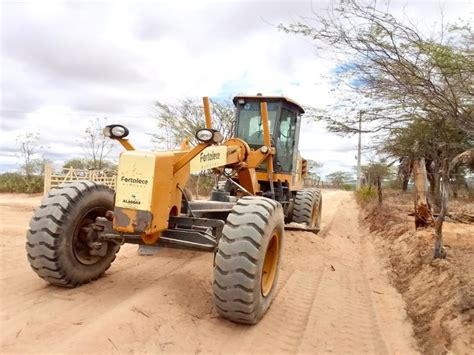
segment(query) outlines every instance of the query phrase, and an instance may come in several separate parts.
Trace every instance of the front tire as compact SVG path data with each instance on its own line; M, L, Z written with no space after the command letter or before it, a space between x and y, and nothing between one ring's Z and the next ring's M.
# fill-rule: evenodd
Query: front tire
M75 287L99 278L110 267L120 246L107 242L105 256L100 256L92 253L85 236L83 227L94 222L96 217L105 216L106 212L114 209L114 192L108 187L89 181L82 181L62 185L51 191L36 210L30 222L30 228L27 233L27 239L26 248L29 262L34 271L42 278L51 284L64 287Z
M284 217L282 207L278 202L262 197L242 197L235 205L229 215L218 245L218 250L215 257L213 293L215 306L219 314L223 317L237 323L256 324L263 316L268 309L274 297L278 277L284 230Z

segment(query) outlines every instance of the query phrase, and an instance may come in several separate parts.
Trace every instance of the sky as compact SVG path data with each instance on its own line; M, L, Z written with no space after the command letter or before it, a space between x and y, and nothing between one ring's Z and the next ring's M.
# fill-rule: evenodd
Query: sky
M0 83L0 122L2 133L0 152L0 172L19 169L18 136L27 133L39 133L45 156L59 166L66 160L84 155L79 138L92 119L106 117L109 123L125 124L131 130L130 139L138 149L154 149L149 135L157 130L152 108L154 100L173 103L183 97L203 97L229 99L238 94L284 95L304 105L322 108L337 104L338 97L330 78L339 64L332 54L317 49L310 39L283 33L275 27L280 23L292 23L328 8L330 1L48 1L1 1L0 14ZM337 170L354 171L357 137L343 138L327 132L323 124L311 122L303 117L300 150L304 158L316 160L324 165L319 171L323 176ZM403 13L429 26L439 20L439 10L442 6L448 19L467 16L473 9L469 1L392 1L390 7L394 13ZM119 153L118 146L109 158Z

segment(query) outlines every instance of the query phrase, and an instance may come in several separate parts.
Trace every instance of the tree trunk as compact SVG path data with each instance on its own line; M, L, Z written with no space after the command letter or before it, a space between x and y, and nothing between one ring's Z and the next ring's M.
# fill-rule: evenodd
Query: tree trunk
M443 245L443 236L442 229L444 220L447 213L448 203L449 176L449 166L447 161L443 163L442 178L441 186L440 190L441 200L441 206L439 214L435 222L435 236L436 238L435 243L434 258L446 258L446 252Z
M441 183L439 171L441 167L439 163L435 163L435 171L433 174L434 178L433 199L433 209L435 213L439 213L441 209L442 198L441 195Z
M456 199L458 198L459 183L456 178L456 180L453 182L452 186L453 198Z
M427 168L427 177L429 181L429 186L430 192L434 198L435 195L436 187L436 179L435 174L433 171L429 171Z
M411 175L413 162L412 160L406 157L401 160L399 168L399 176L401 177L402 185L402 191L405 192L407 191L410 178Z
M432 208L434 213L439 213L441 207L440 184L440 176L439 172L441 167L438 159L430 160L429 164L426 165L427 172L427 176L430 184L429 188L430 190L430 199Z
M381 177L379 176L377 176L377 186L378 198L378 202L381 206L383 199L382 190L381 181Z
M413 169L414 173L415 193L415 228L425 227L433 225L433 219L431 211L428 204L427 197L428 186L427 185L427 175L424 158L414 160Z
M408 187L409 180L409 176L403 176L402 185L402 191L405 192L407 191Z

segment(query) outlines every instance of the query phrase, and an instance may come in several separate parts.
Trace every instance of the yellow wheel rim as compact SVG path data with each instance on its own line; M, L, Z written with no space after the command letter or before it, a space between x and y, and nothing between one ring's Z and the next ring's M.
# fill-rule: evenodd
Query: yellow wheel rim
M267 248L265 255L262 272L261 285L261 291L263 296L265 297L269 294L272 289L274 282L278 266L278 262L280 250L280 236L277 231L273 231L272 236Z

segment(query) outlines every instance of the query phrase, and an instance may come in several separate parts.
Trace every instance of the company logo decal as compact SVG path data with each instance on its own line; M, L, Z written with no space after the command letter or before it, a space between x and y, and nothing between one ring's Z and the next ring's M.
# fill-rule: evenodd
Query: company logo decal
M144 185L148 184L148 180L146 180L138 178L134 178L121 176L121 180L122 182L131 183L140 184Z
M227 146L211 146L204 149L201 153L191 160L190 165L190 172L195 173L203 170L210 169L217 167L224 166L227 160Z
M201 152L199 158L200 162L206 162L220 159L220 152Z

